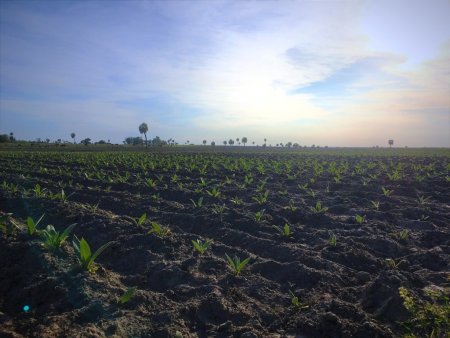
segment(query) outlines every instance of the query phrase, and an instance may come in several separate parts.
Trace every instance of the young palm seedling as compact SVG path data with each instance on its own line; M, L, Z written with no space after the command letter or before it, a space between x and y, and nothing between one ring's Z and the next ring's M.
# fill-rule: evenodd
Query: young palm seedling
M265 209L263 209L255 213L254 217L255 219L258 223L262 221L265 213Z
M128 302L134 295L137 289L137 287L129 287L125 293L118 299L118 304L121 305L122 305Z
M401 240L407 240L409 238L409 234L410 234L409 230L405 229L402 230L398 232L394 233L393 232L393 236L398 239Z
M27 231L30 236L34 235L35 234L39 234L40 232L41 231L37 229L37 227L43 218L45 214L43 214L36 223L31 217L28 217L27 220Z
M147 214L145 213L143 214L139 217L138 218L130 217L130 218L134 223L134 224L138 226L139 225L140 225L144 224L147 218Z
M151 222L152 229L148 231L148 234L152 234L153 233L159 237L162 238L167 236L170 235L171 232L169 228L161 226L159 223L152 221L154 222Z
M383 195L386 197L390 196L393 192L393 190L390 190L382 186Z
M403 259L396 260L391 258L387 258L385 261L389 269L398 269L402 263L403 263L407 262Z
M95 259L106 249L114 242L108 242L106 243L96 250L94 254L91 254L91 250L86 240L83 238L80 240L75 236L73 243L74 248L77 253L79 262L81 267L85 270L89 271L90 273L94 273L98 268L95 264Z
M287 238L291 237L293 233L288 223L285 223L282 229L280 226L274 225L273 226L281 235Z
M212 197L218 198L220 196L220 192L215 186L214 188L210 190L206 190L207 194Z
M325 213L328 209L327 207L323 207L320 201L317 201L315 207L309 207L310 211L314 213L314 214L318 214Z
M294 293L290 290L289 289L289 293L291 297L291 305L295 307L296 309L300 310L304 309L309 308L309 306L301 302L298 297L294 295Z
M431 198L430 196L426 197L425 196L417 195L417 200L420 205L424 205L429 202L430 198Z
M252 199L256 201L259 205L265 204L267 201L268 200L268 196L269 192L268 191L264 191L266 192L262 194L262 193L252 197Z
M0 216L0 230L2 230L7 236L12 235L12 234L15 229L17 230L21 230L21 228L11 219L12 213L7 213Z
M355 220L357 224L362 225L360 224L364 223L365 219L365 215L362 216L357 214L356 216L355 214Z
M203 197L200 197L196 203L193 199L190 199L190 200L195 208L201 208L203 205Z
M334 247L336 247L337 243L337 237L334 233L330 231L329 234L329 244Z
M61 245L65 242L73 228L75 227L76 223L70 225L61 233L55 229L53 225L47 225L47 227L43 230L42 231L43 241L43 245L47 248L53 250L55 250L61 247Z
M293 214L298 208L294 205L294 201L292 200L290 200L288 205L284 207L282 207L286 210L288 210L292 212Z
M378 211L379 210L380 202L381 201L371 201L372 206Z
M243 200L236 196L237 197L235 197L231 199L230 198L230 202L231 202L237 205L241 205L243 204Z
M243 268L245 267L250 260L250 257L247 258L242 261L236 256L232 259L231 257L226 254L225 254L229 265L233 270L234 271L236 276L238 276Z
M196 250L199 254L203 254L212 243L212 240L207 240L203 242L201 240L197 239L196 241L192 240L192 242L195 252Z

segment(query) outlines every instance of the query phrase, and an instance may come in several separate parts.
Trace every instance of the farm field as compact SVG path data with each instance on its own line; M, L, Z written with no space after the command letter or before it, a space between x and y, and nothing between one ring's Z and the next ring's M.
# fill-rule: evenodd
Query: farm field
M449 337L448 315L450 243L450 151L405 149L309 150L229 150L224 147L187 147L179 151L175 148L170 150L114 151L19 151L5 150L0 152L0 256L0 336L13 337L393 337L413 334L418 337ZM93 253L104 244L110 243L91 265L82 267L78 259L81 242L88 243ZM51 244L49 223L60 233L76 222L67 238L60 246ZM34 234L31 225L43 216Z

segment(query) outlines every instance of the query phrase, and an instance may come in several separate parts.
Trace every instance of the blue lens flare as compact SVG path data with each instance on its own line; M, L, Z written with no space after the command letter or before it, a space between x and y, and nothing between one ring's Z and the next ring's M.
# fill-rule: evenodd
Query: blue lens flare
M23 307L23 311L26 312L28 312L30 310L30 306L28 305L24 305Z

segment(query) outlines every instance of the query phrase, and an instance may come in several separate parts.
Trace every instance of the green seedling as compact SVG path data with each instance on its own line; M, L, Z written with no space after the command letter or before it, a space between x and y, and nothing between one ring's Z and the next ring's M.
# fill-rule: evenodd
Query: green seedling
M15 223L14 220L11 219L12 213L7 213L0 216L0 229L8 236L13 234L14 230L21 230L20 226Z
M203 197L200 197L196 203L193 199L190 199L190 200L195 208L201 208L203 205Z
M387 263L388 268L393 269L398 269L402 263L406 263L407 262L403 259L396 260L391 258L387 258L386 260L385 258L386 265Z
M146 213L142 214L139 218L130 217L130 218L134 223L134 224L138 226L139 225L143 225L145 222L147 218L147 214Z
M288 206L285 206L284 209L291 211L293 213L298 209L294 204L293 200L290 200Z
M128 302L134 295L137 289L137 287L129 287L125 293L118 299L118 304L122 305Z
M401 324L412 334L406 336L412 338L418 337L411 333L414 330L422 333L424 337L433 338L448 337L448 333L450 332L450 302L448 288L436 288L438 289L425 288L425 293L431 300L426 302L416 299L409 290L403 287L399 287L399 296L403 299L403 304L406 309L411 314L411 318Z
M364 223L365 219L365 215L361 216L362 215L355 215L355 219L356 223L362 225L360 224Z
M73 241L73 245L78 255L78 259L81 267L85 270L89 271L91 273L95 273L98 267L95 264L95 259L106 249L114 243L112 242L106 243L96 250L92 256L90 247L85 239L83 237L80 241L75 235L75 240Z
M45 193L46 189L44 188L40 188L42 187L38 184L36 184L33 190L35 197L39 198L41 197L45 197Z
M220 192L215 186L214 188L210 190L206 190L207 194L212 197L218 198L220 196Z
M55 229L53 225L47 225L47 227L43 230L42 231L43 241L43 245L47 248L53 250L59 249L64 242L65 242L68 237L68 236L75 226L76 224L75 222L74 224L70 225L61 233Z
M204 242L203 242L198 239L196 241L192 240L192 243L195 251L196 250L199 254L203 254L212 243L212 240L207 240Z
M225 212L226 208L227 207L223 204L221 205L213 205L212 207L212 211L214 214L221 215Z
M27 231L30 236L34 235L35 234L39 234L40 232L41 231L37 229L37 227L43 218L45 214L43 214L36 223L31 217L28 217L27 220Z
M309 308L309 306L300 302L299 298L296 296L294 294L290 289L289 292L289 293L291 297L291 305L295 307L296 309L300 310L304 309Z
M157 184L158 183L154 180L150 178L149 178L145 180L145 185L150 188L152 189L156 188Z
M262 210L261 210L255 213L254 217L257 222L261 222L263 219L265 213L265 209L264 209Z
M243 200L236 196L237 197L235 197L231 199L230 198L230 202L231 202L237 205L241 205L243 204Z
M337 237L334 233L330 231L329 234L329 244L334 247L336 247L337 243Z
M417 195L418 199L418 203L421 205L426 205L424 204L428 203L431 198L430 196L424 197L426 196Z
M408 239L410 234L409 230L405 229L403 230L402 230L393 234L395 238L402 240L406 240Z
M236 276L238 276L239 275L241 271L250 260L250 257L247 258L242 261L236 256L232 259L231 257L226 254L225 254L229 265L233 270L234 271Z
M317 201L315 207L309 207L310 211L316 214L318 214L325 213L328 209L327 207L323 207L320 201Z
M371 201L372 206L378 211L379 210L380 202L381 201Z
M269 191L265 191L265 193L254 196L251 198L254 200L260 205L265 204L267 202L268 198Z
M153 233L159 237L162 238L167 236L170 235L171 232L169 228L161 226L159 223L152 221L151 224L152 229L148 231L148 234L152 234Z
M282 235L288 238L292 236L292 232L290 227L288 223L285 223L282 229L280 226L274 225L272 226Z
M382 186L383 195L386 197L390 196L393 192L393 190L390 190Z

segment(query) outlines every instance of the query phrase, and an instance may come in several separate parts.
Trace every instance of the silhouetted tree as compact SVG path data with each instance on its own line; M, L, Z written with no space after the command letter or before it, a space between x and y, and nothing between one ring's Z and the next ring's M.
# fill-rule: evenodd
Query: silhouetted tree
M268 139L264 138L264 142L266 145L267 140Z
M206 145L207 141L205 140L203 140L203 145Z
M211 146L215 146L215 141L212 141L211 144Z
M227 145L227 141L225 139L223 142L224 145Z
M73 140L74 144L76 144L75 137L76 135L73 131L70 135Z
M393 147L394 142L393 138L392 140L391 138L389 141L388 139L388 143L391 149L392 145Z
M10 142L14 142L15 141L14 134L13 132L10 132L9 136Z
M89 138L87 138L83 140L79 143L85 144L84 145L86 146L90 144L91 144L91 139Z
M146 133L148 132L148 126L145 122L139 125L139 131L142 135L143 133L145 137L145 142L146 146L148 146Z
M230 146L234 144L234 140L230 139L229 139L228 143Z
M243 145L244 143L244 148L246 144L248 140L247 141L247 137L242 137L242 140L241 138Z

